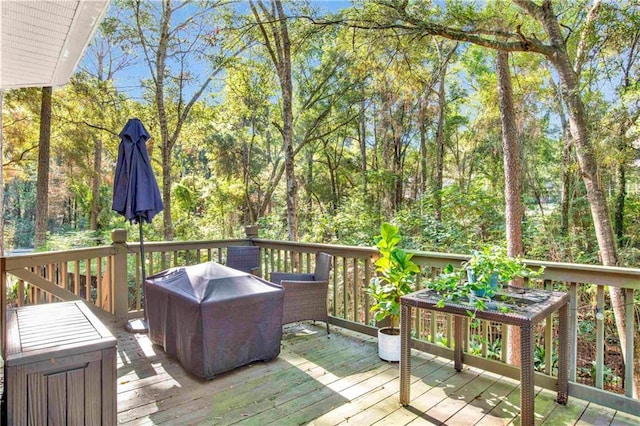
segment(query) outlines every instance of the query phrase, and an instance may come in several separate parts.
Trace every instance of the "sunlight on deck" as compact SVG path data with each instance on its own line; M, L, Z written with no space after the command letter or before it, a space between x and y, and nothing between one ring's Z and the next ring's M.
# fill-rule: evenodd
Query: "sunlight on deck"
M151 344L147 336L131 334L118 330L118 418L119 424L144 425L167 424L196 424L217 425L236 424L319 425L354 424L402 425L407 424L488 425L519 424L519 382L471 367L457 374L450 361L417 351L412 351L411 405L403 408L398 401L399 379L398 363L386 363L377 357L376 338L334 327L328 339L323 324L302 323L285 327L280 355L275 360L254 363L217 376L211 380L202 380L187 373L176 360L167 357L160 347ZM602 424L627 425L638 424L637 418L573 398L566 407L555 404L555 393L536 388L536 424Z

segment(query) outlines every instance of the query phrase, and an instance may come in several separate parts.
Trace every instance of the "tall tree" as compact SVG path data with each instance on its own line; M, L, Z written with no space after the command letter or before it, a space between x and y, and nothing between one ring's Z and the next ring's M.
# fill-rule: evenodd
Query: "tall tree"
M444 169L445 136L444 129L446 114L446 102L445 83L448 65L457 49L458 45L457 43L447 51L443 51L444 43L436 42L439 61L437 98L438 112L436 128L436 160L434 186L433 190L435 217L436 221L441 221L442 217L442 196Z
M97 230L99 225L98 220L101 211L100 198L100 188L102 181L102 166L104 131L100 128L109 124L105 123L107 115L112 116L108 111L110 105L115 104L114 88L110 83L115 79L117 74L128 67L133 63L133 57L126 53L128 42L120 26L120 15L106 17L101 23L85 54L85 58L82 63L82 71L92 77L93 81L88 82L85 86L87 92L90 92L95 101L87 104L89 108L94 107L95 123L88 122L85 118L85 124L93 130L92 137L94 144L93 166L91 170L91 196L89 214L89 229ZM113 129L108 133L117 134L120 132Z
M275 68L279 80L282 97L282 125L277 126L282 136L285 157L287 217L289 240L296 241L298 237L297 213L296 209L297 201L297 188L294 165L293 130L293 90L291 66L291 46L287 18L281 1L273 0L268 8L262 0L251 0L249 4L261 34L264 45Z
M42 87L42 95L40 119L40 129L38 159L38 168L36 194L35 236L34 244L36 249L43 247L46 242L48 226L48 206L49 184L51 127L52 97L52 87Z
M531 21L525 21L510 30L490 30L484 27L488 20L477 17L464 19L463 26L444 25L434 21L432 15L423 14L423 6L405 1L375 0L385 8L380 15L380 22L372 25L370 21L354 22L356 27L371 29L394 29L410 35L420 34L438 36L459 41L472 43L488 48L508 52L527 52L543 55L553 66L559 77L562 90L562 97L567 109L571 133L583 179L586 189L602 263L608 266L616 265L618 261L617 248L605 192L600 183L598 172L598 164L590 134L586 110L580 89L580 73L586 57L589 37L592 33L601 1L597 0L591 5L580 35L573 61L567 46L567 38L551 0L543 0L540 4L527 0L512 0ZM621 289L610 285L609 292L621 346L626 348L626 328L624 312L624 296ZM503 11L493 11L494 21ZM537 31L532 23L538 25L543 31Z
M507 245L507 255L515 257L519 257L524 254L522 222L523 218L523 208L521 196L522 180L521 164L522 164L521 152L516 121L516 115L513 103L513 92L507 52L498 51L496 65L498 81L498 93L502 131L505 190L506 233ZM520 365L520 335L518 327L510 327L509 342L507 349L507 359L511 364ZM514 280L513 285L523 285L522 280Z
M149 2L134 0L130 4L133 14L133 36L141 47L143 58L149 72L151 90L160 133L161 162L162 170L162 195L165 207L163 213L164 238L171 241L174 236L171 204L172 170L173 150L180 137L182 129L194 105L205 92L214 78L237 52L231 41L229 51L218 50L221 42L220 28L213 25L213 11L225 3L224 1L208 2L202 7L198 7L198 3L193 1L175 2L171 0L163 0L159 2Z

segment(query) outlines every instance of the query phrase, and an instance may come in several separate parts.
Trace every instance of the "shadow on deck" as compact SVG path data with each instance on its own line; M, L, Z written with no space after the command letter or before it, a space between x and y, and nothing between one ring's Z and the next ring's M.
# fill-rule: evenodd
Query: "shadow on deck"
M207 382L186 372L177 361L167 357L160 347L151 344L146 335L134 335L121 330L112 330L118 341L118 424L199 424L222 425L239 423L259 425L273 424L286 425L384 424L389 425L422 424L470 425L519 424L519 389L516 381L470 367L457 374L450 361L413 351L412 368L411 406L403 407L398 402L399 378L398 364L387 363L378 358L375 338L333 326L331 337L327 339L324 324L304 323L285 326L280 356L268 362L255 363L218 376ZM554 402L555 393L537 388L538 393L535 400L536 424L593 424L638 425L640 418L570 397L568 406L560 406Z

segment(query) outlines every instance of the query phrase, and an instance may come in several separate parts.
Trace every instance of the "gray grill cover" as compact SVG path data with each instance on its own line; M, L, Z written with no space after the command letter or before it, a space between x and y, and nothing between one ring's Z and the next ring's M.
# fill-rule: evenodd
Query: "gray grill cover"
M146 305L150 337L153 343L163 346L166 353L177 358L186 370L203 378L211 378L216 374L259 360L267 360L277 357L280 351L284 291L282 287L251 275L213 262L191 266L169 269L148 278L146 282Z

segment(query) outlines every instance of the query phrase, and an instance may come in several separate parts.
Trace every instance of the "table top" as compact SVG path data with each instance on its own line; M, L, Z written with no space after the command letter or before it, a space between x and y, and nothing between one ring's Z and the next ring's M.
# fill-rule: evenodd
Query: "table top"
M483 310L475 310L467 298L463 298L456 300L445 300L443 308L437 305L443 298L436 290L426 289L420 290L401 297L401 304L412 307L421 308L458 315L468 316L470 311L474 313L476 318L499 322L514 325L524 325L536 323L569 302L569 293L537 289L508 286L503 286L492 299L486 301L487 308Z
M116 346L116 339L82 301L26 306L8 310L7 333L7 365L10 366L77 353L81 347L81 352L110 348Z

